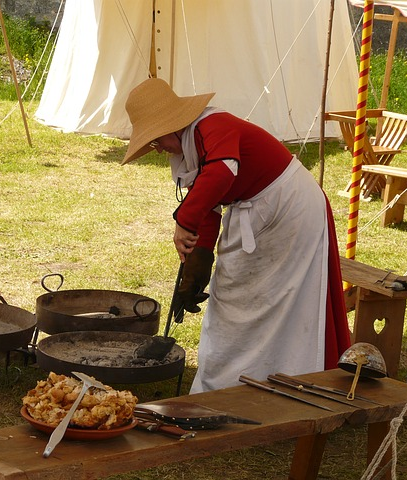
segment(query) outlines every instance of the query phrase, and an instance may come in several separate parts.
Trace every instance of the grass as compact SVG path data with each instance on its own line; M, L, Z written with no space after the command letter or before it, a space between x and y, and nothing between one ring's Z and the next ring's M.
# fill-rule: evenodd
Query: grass
M134 292L155 298L162 306L161 331L164 327L178 267L178 258L172 245L173 223L171 214L177 205L174 188L165 157L152 154L136 164L119 166L127 145L116 139L61 133L43 126L32 120L36 106L34 102L28 111L33 146L29 147L18 111L0 126L0 150L2 154L0 165L0 263L1 293L10 304L34 312L36 298L44 292L39 282L45 274L59 272L65 277L63 289L95 288ZM283 478L287 473L294 442L282 442L268 446L242 450L204 459L111 477L110 480L188 479L207 480L225 476L229 479ZM392 269L402 275L407 269L405 250L406 223L388 228L380 228L378 218L359 236L356 259L375 266ZM348 429L331 434L319 478L351 480L359 478L363 470L358 451L364 451L365 429ZM326 143L324 188L333 206L340 251L344 255L347 233L348 200L336 193L347 184L351 162L350 156L338 142ZM2 372L0 384L0 426L22 423L19 413L22 396L47 374L32 365L25 367L19 355L14 353L8 379ZM196 368L196 349L198 344L201 316L188 314L176 331L177 342L187 351L187 365L181 393L187 394ZM141 401L171 397L175 394L176 378L162 382L129 386ZM360 204L359 225L362 229L381 209L380 199ZM301 159L315 176L319 177L318 144L306 146ZM402 153L393 164L407 167L407 154ZM0 118L8 112L12 104L6 101L0 105ZM400 372L401 378L405 378L405 352ZM402 427L400 435L401 446L406 439ZM407 460L401 455L399 459L401 469Z
M40 280L48 273L61 273L64 277L63 289L108 289L134 292L155 298L162 306L161 331L164 327L179 264L172 242L173 227L172 212L177 206L174 187L165 157L151 154L135 164L119 166L127 145L117 139L61 133L38 124L33 119L37 103L34 99L26 108L33 147L28 145L19 109L0 125L0 293L9 304L35 312L36 297L44 293ZM232 480L275 478L286 478L294 446L294 442L281 442L269 446L241 450L195 461L181 463L112 477L108 480L192 479L209 480L223 477ZM382 229L376 217L382 202L376 198L369 202L361 202L359 213L359 232L356 257L359 261L403 274L407 271L405 243L407 223ZM326 480L357 480L364 472L365 428L355 429L348 427L330 435L319 477ZM324 187L333 208L340 252L345 253L349 208L347 199L336 193L346 185L350 175L351 157L339 142L326 143ZM13 353L8 374L2 369L0 375L0 427L23 422L19 414L22 396L47 374L32 364L24 366L21 355ZM15 25L7 17L7 30L14 55L31 68L36 66L46 39L42 28L32 34L29 22ZM187 314L184 323L176 329L177 342L186 350L187 363L181 393L187 394L196 369L196 356L202 315ZM393 111L407 112L407 97L405 93L406 53L400 52L395 56L388 108ZM143 401L171 397L175 394L176 378L162 382L127 386ZM386 56L379 54L371 58L371 83L380 96ZM308 144L300 159L318 180L319 176L318 144ZM13 87L0 81L0 119L10 112L16 96ZM401 451L398 457L398 475L407 476L407 455ZM405 338L399 376L404 381L407 370ZM403 425L399 433L400 451L406 446L407 434ZM407 151L395 159L394 165L407 167ZM377 107L377 97L371 92L368 99L370 108ZM0 56L3 47L0 40Z

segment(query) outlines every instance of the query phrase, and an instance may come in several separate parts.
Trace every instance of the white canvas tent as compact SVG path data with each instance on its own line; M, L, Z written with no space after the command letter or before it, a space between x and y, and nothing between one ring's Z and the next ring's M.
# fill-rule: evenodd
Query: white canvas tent
M103 134L128 138L132 130L124 107L129 91L156 70L156 75L168 81L179 95L191 95L215 91L214 104L262 126L282 141L319 138L319 112L325 64L330 6L326 0L67 0L59 38L36 117L44 124L65 130L91 134ZM336 0L333 26L326 110L355 109L358 73L346 0ZM338 136L338 127L330 121L325 136Z

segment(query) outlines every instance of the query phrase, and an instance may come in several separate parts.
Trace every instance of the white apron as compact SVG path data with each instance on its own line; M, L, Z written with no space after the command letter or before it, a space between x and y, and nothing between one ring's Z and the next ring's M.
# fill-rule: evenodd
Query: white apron
M328 232L325 196L310 172L294 156L292 161L282 175L255 197L248 201L235 203L229 206L223 218L223 229L218 244L216 267L211 280L207 308L203 320L198 355L198 370L191 389L193 393L239 385L239 375L245 375L263 380L270 374L282 372L292 375L324 370L325 331L328 249Z

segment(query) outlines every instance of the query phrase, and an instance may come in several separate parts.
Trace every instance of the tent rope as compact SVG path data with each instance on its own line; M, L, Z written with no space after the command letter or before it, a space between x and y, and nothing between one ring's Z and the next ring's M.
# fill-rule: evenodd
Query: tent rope
M359 234L363 232L366 229L378 218L386 211L389 209L394 207L394 206L401 197L407 192L407 187L404 191L399 194L396 194L394 198L387 204L366 224L359 230Z
M196 94L196 89L194 73L191 53L190 44L187 25L186 19L185 10L184 0L182 0L181 3L183 20L185 36L186 43L188 55L189 66L190 70L193 89L195 96Z
M263 88L261 93L248 114L245 118L249 121L252 114L257 107L262 98L263 98L264 94L269 93L269 87L271 83L274 79L277 74L281 69L282 65L285 61L292 50L295 44L301 35L308 23L310 19L319 5L321 0L314 6L312 11L305 22L282 59L277 66L274 72L267 83Z
M286 104L288 115L289 120L295 132L298 141L301 145L301 139L293 120L292 114L292 110L289 104L285 78L281 69L281 77L284 93L284 97ZM274 12L272 2L270 2L270 10L273 29L273 34L276 48L277 58L280 65L281 65L281 60L276 32L275 25ZM269 93L268 89L266 86L265 89L266 93Z
M335 70L331 80L330 80L327 88L327 92L329 92L339 72L340 68L345 60L347 52L353 47L353 40L357 32L357 29L361 22L363 18L361 16L358 24L353 32L352 37L349 41L344 52L342 57ZM314 117L314 119L305 137L300 149L299 155L301 155L305 149L310 137L313 128L318 118L321 113L321 106L319 106L317 111Z
M140 47L130 22L127 16L124 8L120 0L115 0L116 5L130 38L133 44L138 52L140 58L144 64L150 78L152 76L150 70L149 63L143 55L142 50Z
M391 476L392 480L396 480L397 452L397 442L396 444L398 430L403 422L403 419L407 411L407 405L406 403L403 409L399 416L392 419L390 423L390 429L365 472L362 476L360 480L373 480L381 478L383 471L388 469L388 464L379 472L378 476L372 477L374 473L377 469L383 457L389 448L392 447L392 457L389 463L391 464Z

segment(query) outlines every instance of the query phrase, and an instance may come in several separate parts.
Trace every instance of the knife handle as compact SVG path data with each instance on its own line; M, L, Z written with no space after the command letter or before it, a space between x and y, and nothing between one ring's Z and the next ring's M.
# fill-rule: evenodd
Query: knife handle
M158 421L151 421L144 419L140 417L136 417L138 422L136 427L151 432L155 432L160 433L183 440L190 438L194 438L197 433L194 431L188 431L176 425L171 425Z
M239 381L258 388L267 391L275 393L275 388L267 385L261 382L251 378L244 375L239 376Z

